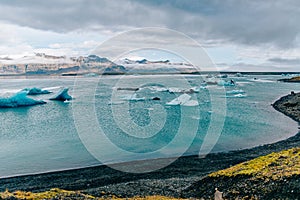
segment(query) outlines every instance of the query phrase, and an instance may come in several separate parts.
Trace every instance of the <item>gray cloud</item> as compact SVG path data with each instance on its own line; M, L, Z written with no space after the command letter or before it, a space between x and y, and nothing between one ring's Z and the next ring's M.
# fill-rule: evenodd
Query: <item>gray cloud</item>
M230 66L229 70L232 71L242 71L247 72L247 71L251 72L255 71L260 72L260 71L279 72L295 72L299 71L299 67L298 66L290 65L283 66L281 65L274 65L265 63L257 64L241 63L237 63L235 64Z
M276 58L278 57L274 58L268 59L268 61L279 64L283 64L294 65L300 65L300 59L298 58L293 59L281 58Z
M208 40L224 41L243 44L252 45L268 44L283 48L291 48L298 45L296 41L299 40L300 26L299 27L300 11L300 1L295 0L279 1L281 0L267 1L260 1L256 0L250 1L226 0L222 1L212 0L191 0L187 1L183 0L154 0L150 1L144 0L139 1L135 0L122 0L118 1L102 0L54 0L50 1L22 0L2 0L0 3L0 19L7 22L38 29L62 32L96 30L103 31L109 30L115 32L127 30L137 27L147 27L152 26L170 28L185 33L201 42Z

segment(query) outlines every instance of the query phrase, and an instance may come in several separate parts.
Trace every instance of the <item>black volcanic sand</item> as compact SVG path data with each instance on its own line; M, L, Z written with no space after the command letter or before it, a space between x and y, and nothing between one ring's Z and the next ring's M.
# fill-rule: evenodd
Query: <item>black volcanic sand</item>
M210 154L203 158L196 156L181 157L169 166L154 172L141 174L131 174L115 170L106 166L102 166L56 172L34 175L28 175L24 176L0 179L0 190L3 191L7 188L11 191L20 190L37 192L47 190L51 188L58 188L70 190L80 190L86 193L97 196L108 196L112 194L121 197L126 197L152 195L156 194L177 197L200 197L194 191L194 186L198 184L207 174L218 170L227 168L231 166L260 156L290 148L300 146L300 133L283 141L257 147L250 149L235 151L224 153ZM121 168L132 168L133 164L141 169L150 167L158 163L167 161L169 159L159 159L155 160L140 161L118 164ZM290 101L290 97L284 97L273 104L276 109L296 119L293 115L299 116L299 113L288 113L288 106L286 106L287 100ZM212 182L203 190L208 191L208 197L213 194L215 185L227 183L226 180L219 183ZM299 112L299 102L297 108Z

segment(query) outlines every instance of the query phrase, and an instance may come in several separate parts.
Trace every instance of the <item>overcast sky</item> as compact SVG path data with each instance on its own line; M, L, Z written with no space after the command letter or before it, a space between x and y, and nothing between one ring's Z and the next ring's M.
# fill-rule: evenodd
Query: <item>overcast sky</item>
M216 65L221 69L248 71L300 71L300 1L296 0L243 1L237 0L147 0L136 1L132 0L53 0L49 1L27 0L0 0L0 57L11 57L31 55L35 52L43 52L56 55L86 55L103 42L114 37L118 34L138 28L149 27L160 27L177 31L197 41L205 50ZM150 35L139 35L128 38L128 45L142 40ZM151 59L168 59L169 54L155 53L148 56ZM147 57L145 52L137 52L131 56L141 57ZM178 45L186 45L180 41ZM157 37L153 36L154 43ZM174 39L174 44L179 40Z

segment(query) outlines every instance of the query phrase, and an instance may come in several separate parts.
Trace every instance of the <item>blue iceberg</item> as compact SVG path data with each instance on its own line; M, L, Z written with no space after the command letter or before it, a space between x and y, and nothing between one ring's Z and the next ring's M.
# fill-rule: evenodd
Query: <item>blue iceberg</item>
M44 104L47 103L41 100L37 100L33 99L27 97L27 91L21 91L13 96L4 98L0 98L0 108L11 108L27 106L31 106L40 104Z
M72 100L72 98L68 93L69 88L68 90L68 88L64 88L62 89L55 95L51 98L49 99L52 100L63 101L67 101Z
M219 80L217 83L217 85L222 86L235 86L235 84L233 80L229 81Z
M46 94L53 93L47 90L43 90L39 88L34 87L32 88L26 88L21 91L26 91L27 93L27 95L35 95Z

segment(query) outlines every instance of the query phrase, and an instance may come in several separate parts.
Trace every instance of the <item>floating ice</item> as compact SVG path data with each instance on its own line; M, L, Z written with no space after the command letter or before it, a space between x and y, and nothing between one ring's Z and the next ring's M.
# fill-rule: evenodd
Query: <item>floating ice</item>
M171 93L179 93L183 92L183 90L179 88L170 88L167 90Z
M233 96L235 97L242 98L248 96L244 94L237 94Z
M152 91L161 92L168 92L168 88L163 87L159 86L149 86L142 88L144 89L148 89Z
M191 96L187 94L183 94L178 97L167 103L165 104L168 105L181 105L187 102L191 99Z
M260 79L254 78L252 81L256 82L269 83L275 82L275 81L264 79Z
M191 106L197 106L199 105L198 101L194 100L191 100L191 96L187 94L183 94L178 97L167 103L165 104L168 105L176 105Z
M243 90L233 90L229 91L226 91L226 94L243 94L246 92Z
M236 94L232 96L225 96L228 98L244 98L248 96L245 94Z
M218 83L215 78L209 78L204 82L208 85L217 85Z
M235 83L232 81L228 81L220 80L216 83L220 86L235 86Z
M197 106L199 105L198 101L194 100L191 100L191 96L187 94L183 94L178 97L169 102L166 103L166 105L176 105L191 106Z
M37 100L26 97L27 93L26 91L21 91L13 96L6 98L0 98L0 108L11 108L27 106L31 106L40 104L44 104L47 103L41 100Z
M190 100L181 105L186 106L198 106L199 105L198 101L194 100Z
M68 93L69 88L68 90L68 88L64 88L62 89L55 95L51 98L49 99L51 100L64 101L68 100L66 101L72 100L72 98Z
M206 86L202 86L202 85L198 87L193 87L189 89L190 90L186 92L191 92L198 93L202 90L206 90L207 89Z
M113 101L109 103L107 104L109 105L117 105L124 104L124 101Z
M53 93L47 90L43 90L39 88L34 87L32 88L26 88L21 91L26 91L27 93L27 95L33 95L46 94Z
M240 73L236 73L235 76L238 77L243 77L244 75Z
M135 101L144 101L145 99L145 97L137 97L137 96L134 92L134 94L124 96L121 98L122 100Z

